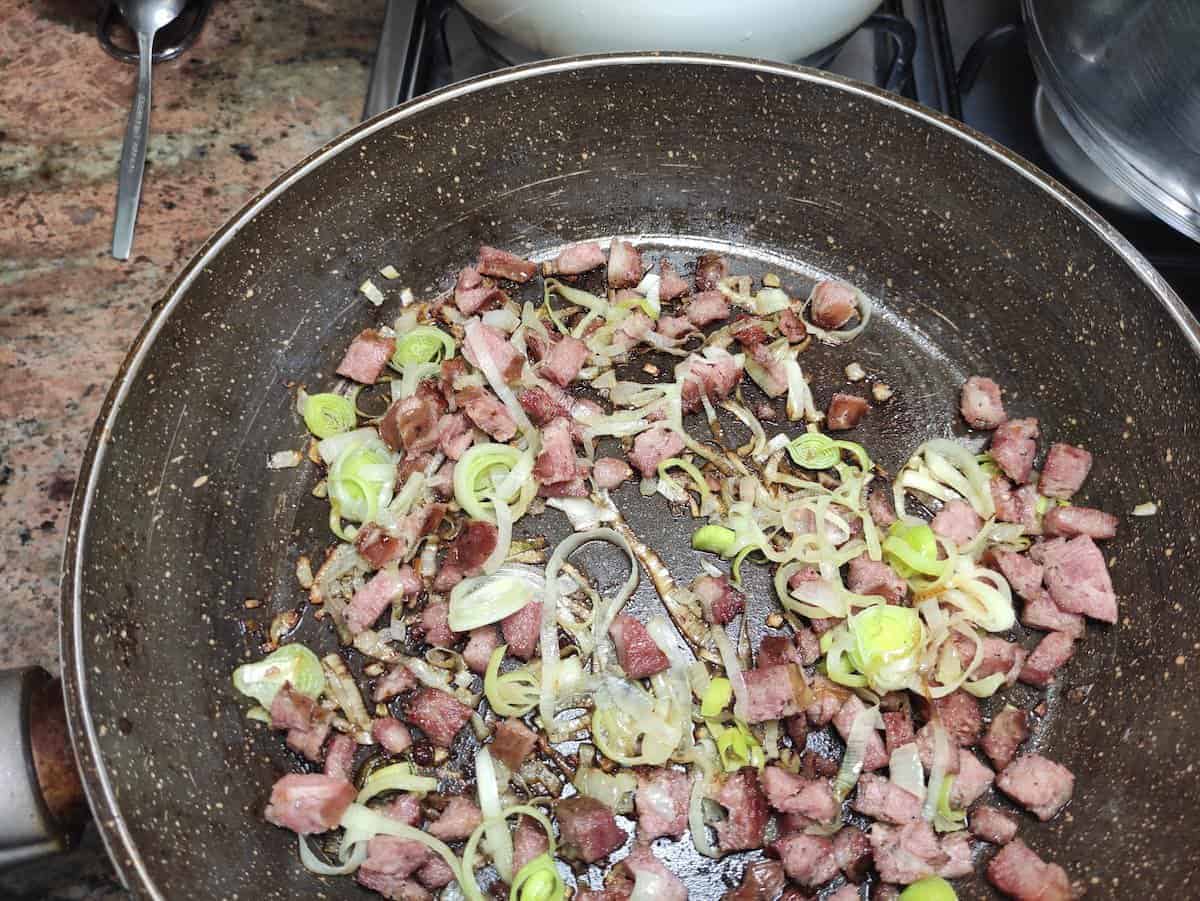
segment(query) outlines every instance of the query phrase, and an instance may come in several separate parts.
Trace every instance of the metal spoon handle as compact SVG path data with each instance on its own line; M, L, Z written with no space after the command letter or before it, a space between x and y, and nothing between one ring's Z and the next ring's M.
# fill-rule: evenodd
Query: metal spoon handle
M151 77L153 38L152 33L140 32L138 36L139 63L137 91L128 121L120 163L118 190L112 249L112 255L121 261L129 258L141 191L147 147L151 102Z

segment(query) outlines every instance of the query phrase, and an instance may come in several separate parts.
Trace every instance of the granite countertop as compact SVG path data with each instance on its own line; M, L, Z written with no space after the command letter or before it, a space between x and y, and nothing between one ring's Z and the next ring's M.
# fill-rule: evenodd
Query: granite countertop
M88 436L110 381L154 303L210 232L289 166L357 121L365 95L368 66L382 20L383 0L260 0L254 3L217 2L200 40L182 58L154 66L152 128L142 200L132 258L122 263L109 256L117 166L136 73L103 53L94 36L97 4L80 0L20 0L0 9L0 599L0 668L36 663L57 672L57 617L60 563L72 492ZM0 898L100 899L122 897L94 830L87 831L80 849L63 857L0 873Z

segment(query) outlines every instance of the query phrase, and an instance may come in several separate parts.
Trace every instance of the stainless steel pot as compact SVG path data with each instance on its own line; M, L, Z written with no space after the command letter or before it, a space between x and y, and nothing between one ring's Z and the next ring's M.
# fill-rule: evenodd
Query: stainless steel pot
M1045 93L1068 132L1106 174L1152 212L1183 233L1200 241L1200 53L1200 4L1192 0L1074 0L1070 3L1023 0L1031 56Z

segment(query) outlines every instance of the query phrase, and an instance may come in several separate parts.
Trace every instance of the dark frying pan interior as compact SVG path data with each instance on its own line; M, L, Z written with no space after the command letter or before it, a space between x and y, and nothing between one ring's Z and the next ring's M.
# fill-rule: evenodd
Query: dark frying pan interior
M1104 896L1187 897L1200 844L1200 812L1188 741L1197 727L1194 600L1197 586L1196 423L1191 404L1200 391L1194 322L1144 262L1073 197L1005 152L895 98L813 72L714 58L633 56L542 64L449 89L364 126L306 162L222 231L191 266L140 340L112 394L90 449L91 475L80 482L64 591L64 649L74 729L98 818L125 880L144 895L202 898L360 897L351 880L315 880L296 861L294 839L259 819L271 780L291 764L276 736L246 722L228 675L255 647L272 615L302 603L292 570L299 553L318 555L329 539L307 494L313 472L267 472L269 453L303 446L288 384L326 385L343 347L360 328L395 317L397 289L378 311L355 292L361 280L391 262L420 296L438 291L483 241L536 255L577 239L619 234L687 262L701 247L719 246L757 273L771 268L797 287L815 270L848 278L880 300L879 317L860 341L843 350L813 349L803 357L821 404L847 386L840 369L853 359L898 390L894 399L870 413L858 436L891 468L925 437L960 431L954 408L958 381L972 371L994 375L1008 390L1011 411L1040 417L1046 436L1085 444L1098 458L1085 499L1120 514L1151 498L1161 503L1158 517L1126 520L1108 548L1125 619L1112 629L1091 629L1061 689L1054 689L1037 742L1078 775L1075 800L1053 824L1022 827L1031 844ZM690 527L659 501L637 502L627 493L634 526L689 578L697 563L680 545ZM678 864L696 897L717 897L742 864L702 865L683 848ZM769 602L765 574L753 582L757 615ZM328 646L308 615L298 634ZM634 604L653 603L646 580ZM978 882L965 895L987 896Z

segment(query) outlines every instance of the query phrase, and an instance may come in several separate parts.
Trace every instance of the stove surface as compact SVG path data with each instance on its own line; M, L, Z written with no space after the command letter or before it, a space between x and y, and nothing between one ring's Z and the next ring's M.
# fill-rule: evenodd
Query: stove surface
M1085 190L1056 164L1043 145L1035 121L1036 78L1026 46L1018 0L886 0L874 20L840 44L800 62L884 87L895 60L898 33L912 41L910 70L895 89L903 95L960 120L1018 153L1074 190L1117 227L1157 267L1194 311L1200 312L1200 246L1148 214L1125 213ZM422 4L426 36L421 48L425 58L415 87L417 94L513 64L531 61L537 57L481 27L451 0L428 0Z

